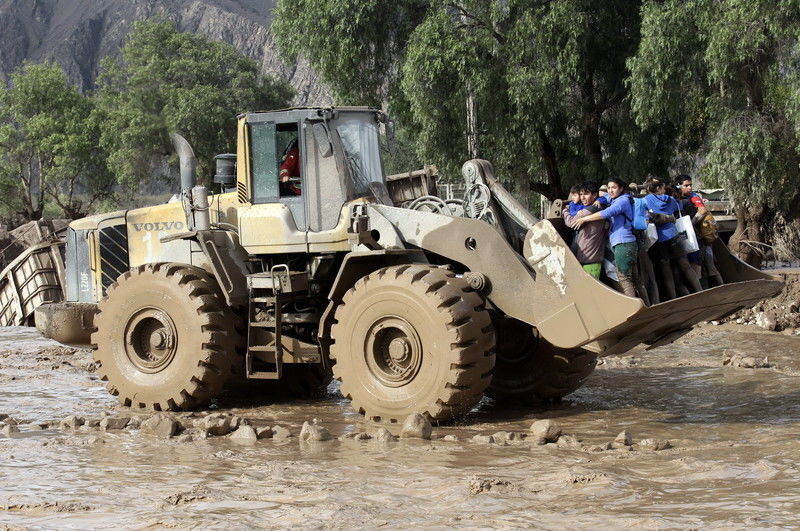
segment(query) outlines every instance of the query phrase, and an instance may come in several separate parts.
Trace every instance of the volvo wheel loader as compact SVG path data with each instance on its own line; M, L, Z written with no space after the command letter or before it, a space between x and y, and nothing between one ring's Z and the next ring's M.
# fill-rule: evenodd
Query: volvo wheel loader
M381 130L390 132L388 117L376 109L338 107L248 113L239 116L237 153L219 156L217 177L223 192L213 195L195 185L193 153L185 140L175 137L181 161L182 191L178 200L155 206L88 217L71 223L66 240L66 303L39 307L36 322L46 335L66 343L92 343L101 379L124 406L169 410L202 406L222 392L224 385L241 386L248 380L263 381L251 392L267 392L278 386L305 388L327 384L329 374L341 381L341 392L358 412L375 421L399 422L414 411L436 420L448 420L469 411L486 393L498 399L547 402L576 390L593 370L598 356L622 353L641 343L656 347L673 341L700 321L717 319L779 292L781 282L738 261L719 240L713 248L725 285L650 307L599 282L583 270L568 246L570 232L558 218L537 220L501 186L487 161L469 160L462 170L472 192L458 217L442 208L411 209L393 205L387 190L381 161ZM283 152L297 140L300 158L299 195L284 195L278 174Z

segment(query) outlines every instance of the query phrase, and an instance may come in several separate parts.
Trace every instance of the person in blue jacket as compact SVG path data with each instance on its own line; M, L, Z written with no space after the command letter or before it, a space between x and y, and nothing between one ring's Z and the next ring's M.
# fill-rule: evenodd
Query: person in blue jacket
M645 199L651 218L655 220L658 238L649 251L650 256L661 274L661 286L664 292L660 296L662 301L670 300L676 298L676 279L673 275L672 261L674 260L686 280L686 285L691 292L697 292L702 289L696 273L689 263L686 254L682 252L677 241L678 234L675 224L676 217L680 215L680 208L675 198L666 193L666 184L657 178L652 178L645 184L648 194Z
M638 276L638 249L636 237L632 230L633 212L632 199L627 192L627 183L617 177L611 177L607 183L608 195L611 200L610 206L593 214L579 218L575 221L576 229L585 223L604 219L610 222L609 239L613 252L620 287L625 295L633 297L639 297L647 301L646 292Z

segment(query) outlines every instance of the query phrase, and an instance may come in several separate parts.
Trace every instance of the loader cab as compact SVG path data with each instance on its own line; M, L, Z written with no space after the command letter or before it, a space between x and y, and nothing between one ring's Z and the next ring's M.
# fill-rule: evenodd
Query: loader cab
M362 196L378 202L389 202L385 184L379 137L381 124L387 120L382 112L364 107L343 108L328 108L292 109L270 112L249 113L239 116L238 128L237 179L238 201L257 217L256 212L276 214L297 233L329 231L341 224L343 205ZM299 153L299 174L293 183L300 192L287 193L279 178L282 161L296 140ZM251 227L242 227L246 241L255 241L246 234L254 234ZM261 234L262 239L269 235Z

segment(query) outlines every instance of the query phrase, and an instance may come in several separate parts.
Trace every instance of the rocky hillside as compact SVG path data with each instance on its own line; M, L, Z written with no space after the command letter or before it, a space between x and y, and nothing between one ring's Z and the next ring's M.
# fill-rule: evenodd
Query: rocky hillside
M175 21L180 30L202 34L212 39L230 43L244 54L255 59L265 72L287 79L297 91L296 105L330 103L330 97L306 64L284 65L279 59L270 28L275 0L0 0L0 80L6 81L12 71L24 61L54 61L63 67L72 81L85 90L93 88L101 59L107 55L117 55L133 22L158 16Z

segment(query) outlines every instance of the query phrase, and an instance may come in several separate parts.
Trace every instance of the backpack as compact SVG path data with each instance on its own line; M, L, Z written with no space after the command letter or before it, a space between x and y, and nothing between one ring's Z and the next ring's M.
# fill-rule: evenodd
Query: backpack
M708 212L703 218L699 224L698 231L703 242L710 245L717 239L718 229L717 223L713 216Z
M643 197L638 197L634 198L629 196L630 201L633 213L633 219L628 221L631 222L633 230L646 231L648 222L647 217L647 205Z

